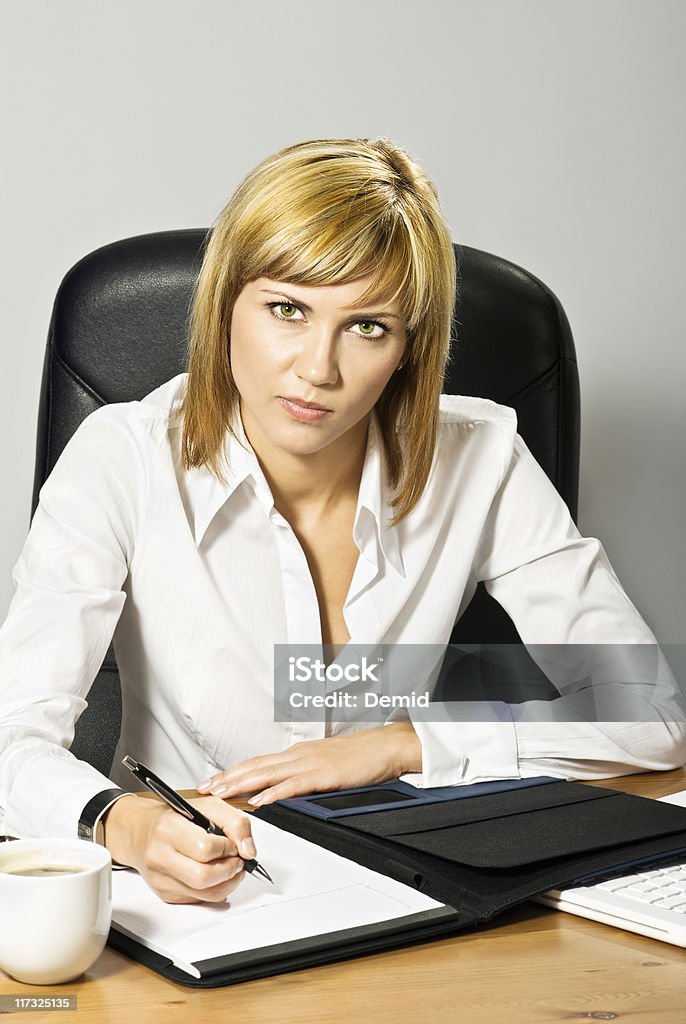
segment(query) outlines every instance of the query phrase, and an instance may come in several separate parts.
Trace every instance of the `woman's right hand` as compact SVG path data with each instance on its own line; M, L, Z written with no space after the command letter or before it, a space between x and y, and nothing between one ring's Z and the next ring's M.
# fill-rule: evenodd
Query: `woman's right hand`
M244 877L243 860L255 857L256 853L251 834L249 816L216 797L203 797L188 801L226 832L225 837L209 834L172 809L154 800L127 797L114 803L105 816L105 843L115 862L136 868L154 892L165 902L177 904L224 901Z

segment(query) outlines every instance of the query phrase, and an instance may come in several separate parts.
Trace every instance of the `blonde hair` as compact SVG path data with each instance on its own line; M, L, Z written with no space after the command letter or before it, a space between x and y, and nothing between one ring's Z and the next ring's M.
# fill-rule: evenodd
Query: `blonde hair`
M432 180L406 152L387 139L316 139L289 146L266 158L245 177L217 219L207 246L190 311L188 377L182 403L184 468L206 466L222 481L226 430L233 434L240 398L230 367L230 326L234 303L245 285L262 276L293 284L324 285L350 282L371 274L372 281L359 303L398 300L405 321L408 343L401 370L394 373L376 404L394 507L393 526L411 512L422 494L431 468L437 436L439 403L450 347L450 330L456 290L456 267L452 240Z

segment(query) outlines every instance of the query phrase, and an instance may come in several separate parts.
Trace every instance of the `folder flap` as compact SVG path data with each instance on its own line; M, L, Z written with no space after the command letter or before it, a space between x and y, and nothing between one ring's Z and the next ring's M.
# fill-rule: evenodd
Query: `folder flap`
M391 808L371 814L350 815L337 820L341 826L383 837L406 836L415 833L421 833L438 829L507 817L518 817L529 812L556 806L614 798L620 795L614 790L586 786L571 782L561 781L543 786L472 797L464 799L396 809Z
M616 849L618 862L627 858L622 852L629 844L683 832L686 828L686 809L618 792L613 799L580 802L544 807L524 813L393 836L393 842L460 864L481 868L496 869L517 868L604 850Z

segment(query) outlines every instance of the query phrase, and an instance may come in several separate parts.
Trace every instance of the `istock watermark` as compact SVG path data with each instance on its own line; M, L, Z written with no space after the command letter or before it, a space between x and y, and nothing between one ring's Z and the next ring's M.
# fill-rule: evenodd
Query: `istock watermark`
M276 645L275 650L275 679L274 692L276 721L358 721L385 722L394 709L428 708L431 696L425 682L431 679L431 665L426 663L426 655L434 660L438 649L413 647L415 657L408 660L408 653L396 645L379 645L375 646L348 644L341 651L330 645Z
M343 665L337 663L327 664L318 658L313 661L309 656L303 655L299 657L290 656L288 660L289 666L289 682L311 682L313 679L318 682L367 682L378 684L378 673L380 665L378 660L370 665L366 656L362 657L361 664L352 663Z
M382 722L408 717L416 721L480 721L633 722L686 721L686 645L625 644L504 644L440 645L394 644L363 645L350 643L341 648L323 644L274 646L274 713L276 722Z

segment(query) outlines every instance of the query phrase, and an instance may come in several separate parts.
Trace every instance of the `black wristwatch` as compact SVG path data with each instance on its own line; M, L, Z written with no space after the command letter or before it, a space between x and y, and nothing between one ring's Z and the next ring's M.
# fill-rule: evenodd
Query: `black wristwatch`
M106 811L121 797L134 794L130 794L119 788L112 788L98 793L87 803L82 812L79 820L77 834L79 838L104 845L104 825L102 819Z

